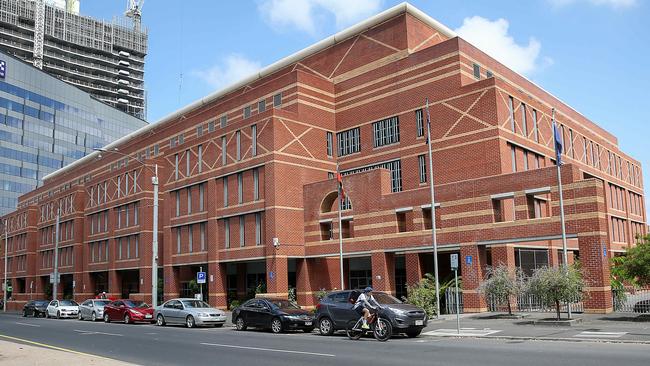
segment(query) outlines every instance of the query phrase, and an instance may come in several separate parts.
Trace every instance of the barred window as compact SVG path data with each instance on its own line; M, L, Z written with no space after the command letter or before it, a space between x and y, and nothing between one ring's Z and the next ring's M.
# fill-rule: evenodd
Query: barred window
M424 134L424 118L423 109L419 109L415 111L416 124L416 128L417 136L421 138Z
M357 126L357 128L352 129L337 133L337 138L338 156L343 156L358 152L360 151L360 130Z
M373 128L374 138L374 147L378 147L395 143L399 142L399 118L397 116L379 121L372 124Z
M425 155L419 155L418 158L419 173L420 183L425 183L427 182L427 178L426 165Z
M376 169L381 168L385 168L391 172L391 184L392 192L398 192L402 191L401 161L400 159L392 161L376 164L354 169L349 170L341 172L342 175L349 175Z

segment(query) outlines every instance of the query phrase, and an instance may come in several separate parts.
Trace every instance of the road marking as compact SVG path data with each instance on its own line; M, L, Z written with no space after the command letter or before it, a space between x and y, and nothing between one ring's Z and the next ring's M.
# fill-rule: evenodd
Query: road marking
M609 332L589 331L584 331L580 333L573 336L573 337L590 338L619 338L628 333L626 332Z
M118 334L101 332L86 330L80 330L74 329L75 332L78 332L83 335L99 335L118 336L123 336L122 334Z
M295 354L299 354L316 356L327 357L337 357L333 354L329 354L317 353L300 351L277 349L261 348L255 347L241 346L221 344L209 343L201 343L202 345L220 347L241 349L256 350L261 351L274 352Z
M455 329L438 329L431 331L423 333L425 335L431 336L454 337L482 337L501 332L503 330L495 330L487 328L485 329L465 328L461 328L460 333Z
M116 362L120 362L117 360L106 357L88 353L77 351L71 349L60 347L38 342L20 338L6 335L0 334L0 338L4 338L10 340L21 342L51 349L70 353L74 354L87 356L111 361Z
M40 325L32 324L27 323L15 322L15 324L26 326L37 327L41 327Z

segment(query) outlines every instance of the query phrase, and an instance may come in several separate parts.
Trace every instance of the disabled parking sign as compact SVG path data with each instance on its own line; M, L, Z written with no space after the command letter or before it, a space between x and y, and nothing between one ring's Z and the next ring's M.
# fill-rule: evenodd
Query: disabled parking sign
M198 284L202 284L206 283L206 272L197 272L197 282Z
M473 259L471 255L467 255L465 258L466 264L468 265L472 265L472 259Z

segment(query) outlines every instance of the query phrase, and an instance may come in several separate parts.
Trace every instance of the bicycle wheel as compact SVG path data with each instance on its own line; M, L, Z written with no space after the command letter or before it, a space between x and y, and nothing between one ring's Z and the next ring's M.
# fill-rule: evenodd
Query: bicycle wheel
M357 340L361 338L364 332L362 330L358 330L354 329L356 324L357 323L349 323L346 330L346 333L349 339L353 340Z
M373 331L375 339L382 342L386 341L391 338L392 334L392 327L389 321L382 318L378 318Z

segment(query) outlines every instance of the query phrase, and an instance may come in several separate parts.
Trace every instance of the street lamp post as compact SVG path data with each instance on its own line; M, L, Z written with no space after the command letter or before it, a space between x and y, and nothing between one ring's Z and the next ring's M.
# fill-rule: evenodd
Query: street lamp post
M152 229L153 233L152 242L152 271L151 276L152 280L151 282L152 306L157 307L158 289L158 211L159 207L158 203L159 199L159 190L158 167L156 163L153 169L137 158L135 160L139 162L142 166L150 171L153 175L151 179L153 187L153 218ZM100 148L94 150L102 152L119 154L120 155L131 158L128 154L120 152L117 148L110 150Z

